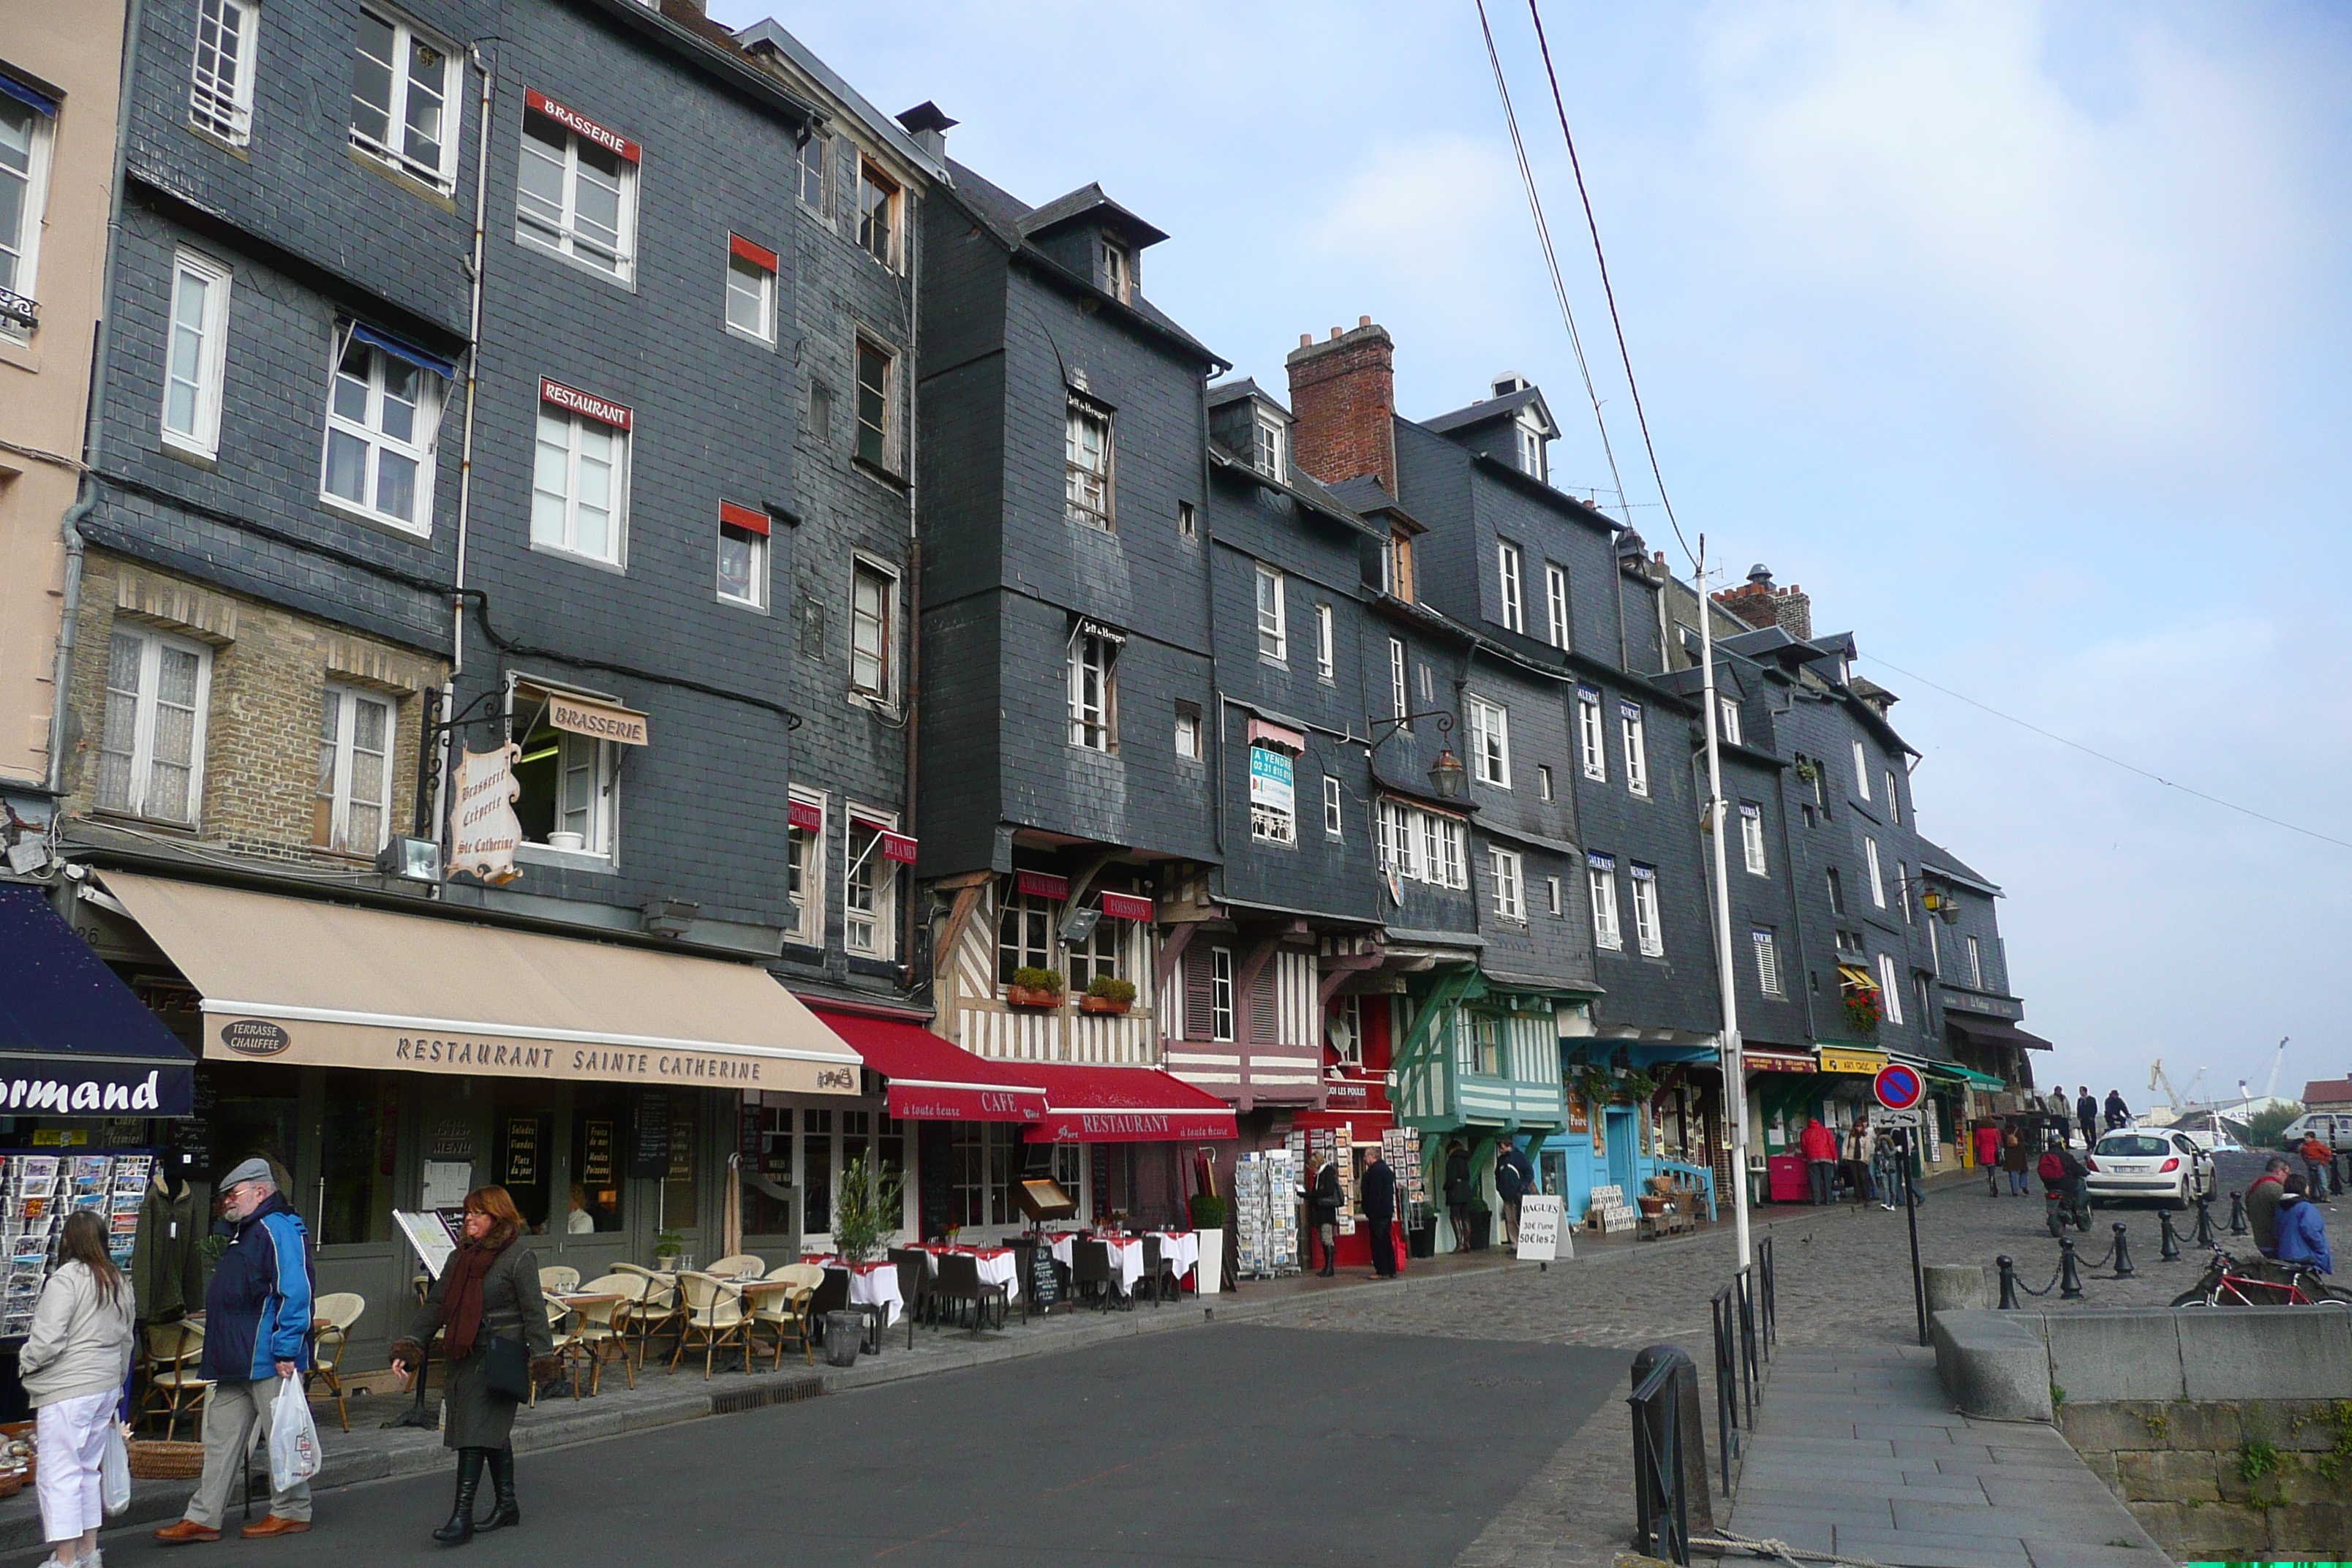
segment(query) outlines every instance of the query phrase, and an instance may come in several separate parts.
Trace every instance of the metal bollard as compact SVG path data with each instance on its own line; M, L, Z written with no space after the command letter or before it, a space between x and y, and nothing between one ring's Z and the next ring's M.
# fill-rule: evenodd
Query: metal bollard
M2199 1220L2196 1243L2200 1247L2210 1248L2218 1245L2210 1210L2210 1194L2205 1194L2199 1199Z
M2062 1282L2061 1294L2062 1300L2082 1300L2084 1295L2080 1276L2074 1240L2070 1237L2062 1237Z
M2116 1222L2112 1226L2114 1237L2114 1277L2120 1279L2133 1277L2135 1272L2128 1250L2126 1226L2122 1222Z
M2182 1255L2179 1237L2173 1226L2171 1210L2159 1208L2161 1237L2160 1260L2167 1262L2179 1261Z
M2230 1234L2233 1236L2242 1236L2248 1234L2248 1226L2244 1211L2242 1193L2233 1192L2231 1195L2232 1205L2229 1225Z
M1999 1310L2020 1310L2021 1304L2018 1299L2013 1260L2004 1254L1997 1258L2000 1283Z

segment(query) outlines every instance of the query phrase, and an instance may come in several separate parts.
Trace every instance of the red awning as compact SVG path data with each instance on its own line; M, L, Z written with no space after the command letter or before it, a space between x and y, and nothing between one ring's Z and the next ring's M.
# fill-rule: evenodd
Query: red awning
M887 1079L888 1115L900 1120L936 1120L1037 1123L1046 1117L1046 1097L1028 1069L975 1056L912 1023L853 1015L817 1007L816 1016L860 1054L867 1067Z
M1037 1142L1121 1142L1191 1140L1229 1140L1237 1136L1234 1110L1227 1103L1160 1070L1148 1068L1024 1063L1016 1065L1021 1078L1044 1086L1048 1110L1043 1122L1027 1130L1026 1141Z

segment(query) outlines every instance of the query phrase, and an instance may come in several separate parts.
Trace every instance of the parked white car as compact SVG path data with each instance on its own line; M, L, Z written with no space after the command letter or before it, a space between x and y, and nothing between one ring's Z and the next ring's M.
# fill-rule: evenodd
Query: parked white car
M2089 1156L2086 1190L2093 1205L2128 1200L2152 1200L2170 1207L2184 1208L2200 1195L2210 1195L2213 1190L2212 1158L2189 1134L2150 1128L2114 1130L2102 1136Z

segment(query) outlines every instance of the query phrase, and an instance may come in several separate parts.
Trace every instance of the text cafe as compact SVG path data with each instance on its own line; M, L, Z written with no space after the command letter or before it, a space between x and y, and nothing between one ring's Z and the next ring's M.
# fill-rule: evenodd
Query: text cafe
M542 1262L596 1277L619 1261L646 1263L665 1233L705 1263L719 1255L728 1157L743 1147L745 1111L772 1099L807 1108L858 1105L860 1058L762 968L623 941L589 941L502 925L404 900L338 892L335 901L108 869L75 917L99 952L145 990L176 999L163 1021L202 1059L194 1065L188 1144L202 1183L255 1153L274 1160L318 1241L317 1289L355 1291L375 1303L404 1299L415 1267L392 1211L455 1205L473 1188L497 1182L512 1191ZM746 1200L744 1249L782 1259L801 1239L790 1205ZM370 1312L352 1344L354 1366L378 1362L389 1342L390 1314Z

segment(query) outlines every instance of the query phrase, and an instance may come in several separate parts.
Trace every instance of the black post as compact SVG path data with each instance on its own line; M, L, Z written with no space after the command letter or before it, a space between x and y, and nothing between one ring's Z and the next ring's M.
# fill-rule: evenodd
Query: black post
M1903 1178L1905 1192L1905 1203L1914 1281L1919 1344L1924 1347L1930 1343L1924 1294L1924 1277L1921 1268L1916 1215L1916 1189L1912 1166L1917 1136L1916 1127L1905 1129Z
M2074 1241L2071 1237L2061 1237L2062 1258L2062 1300L2078 1300L2084 1297Z
M2240 1192L2232 1192L2231 1196L2232 1206L2229 1226L2229 1233L2233 1236L2243 1236L2248 1234L2249 1229L2243 1205L2243 1194ZM2210 1245L2200 1227L2200 1245Z
M2168 1208L2159 1209L2161 1238L2160 1260L2167 1262L2179 1261L2182 1256L2179 1237L2174 1228L2171 1211Z
M2114 1277L2118 1279L2130 1278L2135 1272L2128 1250L2126 1227L2124 1222L2116 1222L2112 1227L2115 1238L2114 1248Z
M436 1426L436 1419L426 1412L426 1384L430 1359L432 1336L428 1334L418 1359L415 1398L409 1410L382 1424L385 1427L411 1427L430 1430Z
M2000 1283L1999 1310L2018 1310L2021 1307L2018 1299L2013 1260L2005 1254L1997 1258Z

